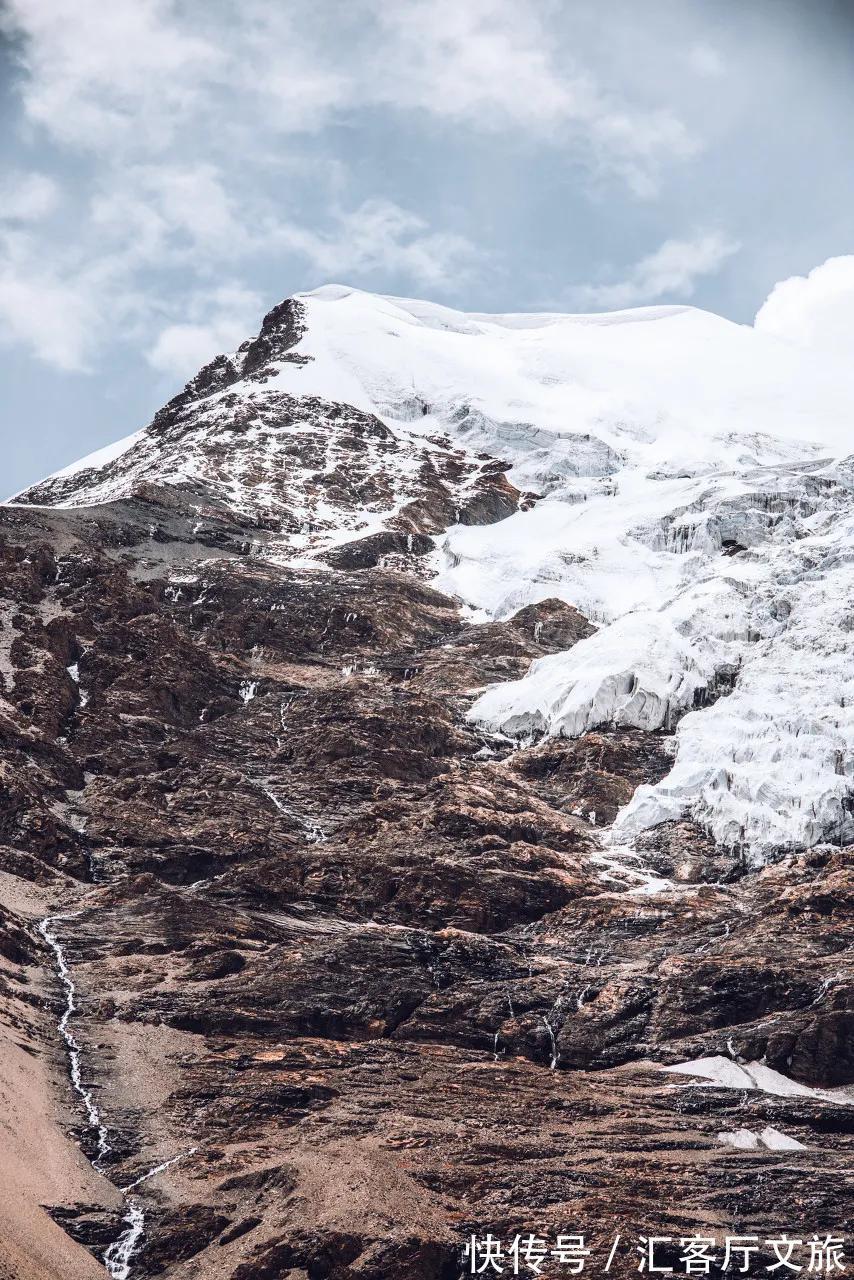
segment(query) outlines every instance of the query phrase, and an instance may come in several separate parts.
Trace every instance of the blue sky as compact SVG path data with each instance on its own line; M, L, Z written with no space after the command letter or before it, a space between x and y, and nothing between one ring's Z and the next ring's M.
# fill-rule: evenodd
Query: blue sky
M247 337L272 302L333 279L380 291L422 296L474 310L591 310L688 300L749 324L775 283L851 250L854 201L854 19L842 0L567 0L316 0L312 6L276 0L8 0L0 5L0 368L5 493L139 426L207 359Z

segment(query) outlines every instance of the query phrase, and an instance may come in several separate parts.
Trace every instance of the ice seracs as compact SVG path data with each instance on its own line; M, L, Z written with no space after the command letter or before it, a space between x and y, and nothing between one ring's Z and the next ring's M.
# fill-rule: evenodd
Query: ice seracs
M559 733L575 738L590 729L607 725L654 730L673 727L680 716L689 709L715 679L715 664L705 645L693 647L663 614L641 610L618 619L600 633L579 642L571 651L538 659L524 679L495 686L478 700L476 716L510 734Z
M673 769L658 785L641 787L616 822L613 834L629 843L650 826L689 816L754 864L815 843L854 841L854 611L854 462L849 455L854 407L854 374L839 358L803 351L760 331L688 307L657 307L600 315L482 315L330 285L273 309L258 336L205 368L146 431L21 495L18 501L77 505L126 497L148 484L171 486L266 523L271 535L260 552L297 564L394 529L402 554L412 554L413 528L426 555L434 538L435 586L461 597L478 617L502 617L554 595L578 607L599 629L568 652L537 661L525 678L482 692L470 713L485 729L526 740L537 734L577 735L600 726L677 732ZM468 507L485 475L502 463L523 500L478 521ZM441 502L423 479L441 473Z

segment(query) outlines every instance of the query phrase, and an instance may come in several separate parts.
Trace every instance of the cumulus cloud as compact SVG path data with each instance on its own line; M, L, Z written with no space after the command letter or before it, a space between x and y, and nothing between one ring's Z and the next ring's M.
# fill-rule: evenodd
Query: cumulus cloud
M718 231L711 231L686 240L668 239L655 251L639 260L621 280L609 284L581 286L572 292L576 305L610 309L616 309L655 302L665 297L677 301L690 299L700 278L716 273L739 249L741 244Z
M586 59L571 38L573 17L557 22L551 0L468 0L355 1L344 8L334 0L298 7L265 0L245 0L238 11L196 0L112 0L106 7L87 0L6 0L0 7L0 29L14 41L20 73L15 82L29 138L49 139L63 172L75 170L72 195L63 194L61 234L50 222L60 191L51 173L23 174L5 205L6 225L27 226L27 244L0 240L3 336L63 369L91 367L100 348L120 335L146 349L155 368L183 370L187 352L222 343L232 328L220 314L189 317L180 298L212 298L210 279L258 280L262 263L287 285L287 271L311 268L318 278L354 278L372 287L457 292L488 260L454 224L455 210L428 218L408 201L363 189L322 140L367 118L406 132L417 119L441 129L502 136L542 148L597 186L616 180L639 197L654 195L664 168L696 154L698 141L669 105L630 99L615 68ZM50 318L34 319L39 289L51 300Z
M256 328L263 304L261 296L236 284L196 295L191 301L188 317L184 322L171 324L162 329L147 354L148 361L155 370L185 381L218 353L234 350Z
M454 287L477 256L467 240L384 198L342 203L349 182L334 163L320 180L317 167L300 166L300 150L280 152L280 138L320 130L338 110L379 102L374 60L383 56L373 45L353 60L363 77L357 84L349 68L350 45L337 41L337 65L331 47L296 10L264 0L247 0L238 23L212 7L169 0L116 0L103 12L86 0L7 0L0 22L20 47L22 107L30 124L45 130L64 152L78 155L90 174L87 192L64 210L63 236L47 228L40 244L34 237L0 240L0 318L3 340L23 343L39 358L64 370L88 368L99 346L119 333L147 346L154 367L183 372L190 356L236 338L234 315L251 328L257 319L241 307L224 312L205 282L219 273L235 279L263 261L309 263L319 276L408 278L414 285ZM58 187L47 174L23 174L6 191L0 223L32 222L52 211ZM271 191L270 172L306 182L326 181L339 189L331 215L300 219L298 189L283 201ZM210 299L212 315L187 317L179 296ZM359 9L361 24L374 20L371 0ZM37 300L40 292L50 309L39 324Z
M794 276L777 284L756 315L755 328L795 344L851 355L854 351L854 254L830 258L805 276Z

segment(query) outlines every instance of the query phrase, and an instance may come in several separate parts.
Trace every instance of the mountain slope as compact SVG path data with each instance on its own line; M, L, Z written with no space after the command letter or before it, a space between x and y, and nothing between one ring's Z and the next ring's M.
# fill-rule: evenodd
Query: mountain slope
M452 526L431 562L435 583L494 619L553 595L577 607L601 629L578 656L550 659L518 682L484 695L471 714L501 732L576 734L598 726L679 727L675 766L659 787L639 793L614 832L624 844L658 823L690 815L722 842L759 862L782 850L854 840L850 760L854 746L851 630L844 605L854 587L854 463L846 457L854 404L854 376L832 362L795 351L755 331L689 308L667 307L597 316L471 316L434 305L329 286L273 309L257 338L208 367L114 458L61 473L17 498L22 502L89 504L137 494L153 483L194 495L200 520L213 505L257 522L265 532L252 548L279 564L310 562L358 539L367 543L343 553L355 561L431 548L422 538ZM505 516L522 507L497 529L460 528ZM733 695L709 707L722 688Z
M596 317L483 317L331 287L276 306L255 338L205 368L144 430L0 507L0 1073L11 1089L35 1056L32 1095L9 1109L0 1269L19 1280L48 1280L61 1226L63 1276L81 1280L103 1261L114 1280L458 1280L469 1235L583 1232L600 1267L620 1234L612 1275L636 1276L638 1235L687 1236L840 1234L850 1200L854 1103L854 879L848 842L847 595L850 487L841 436L851 404L846 378L739 327L682 307ZM22 1180L37 1114L41 1172Z

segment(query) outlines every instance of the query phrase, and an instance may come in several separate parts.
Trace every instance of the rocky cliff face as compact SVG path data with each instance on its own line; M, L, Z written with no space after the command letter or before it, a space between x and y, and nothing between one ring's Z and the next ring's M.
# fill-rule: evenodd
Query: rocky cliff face
M767 391L778 432L762 435L757 388L720 422L698 373L687 394L654 371L655 413L632 381L662 324L716 374L712 319L677 310L606 318L465 317L441 309L328 289L274 309L253 341L207 367L138 435L0 507L0 890L8 1143L2 1166L0 1275L241 1280L455 1280L468 1236L585 1233L600 1268L617 1233L613 1274L636 1274L638 1235L671 1236L677 1267L680 1237L844 1233L851 1201L854 1059L847 596L848 468L830 439L799 442L799 385ZM678 457L673 444L693 403L698 417ZM844 415L836 409L815 397L829 433ZM755 385L769 387L762 349Z

